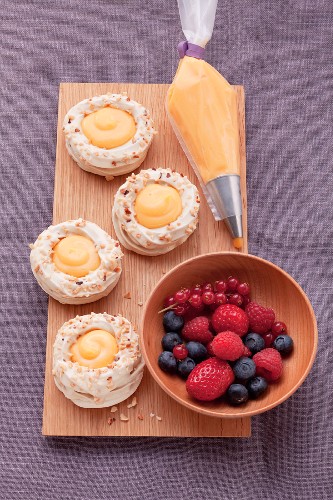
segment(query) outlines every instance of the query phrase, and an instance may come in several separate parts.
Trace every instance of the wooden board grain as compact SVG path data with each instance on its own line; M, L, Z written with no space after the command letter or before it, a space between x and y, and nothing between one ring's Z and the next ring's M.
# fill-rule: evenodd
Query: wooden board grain
M230 237L222 222L215 221L202 194L199 227L187 242L168 254L158 257L145 257L124 250L123 271L119 284L109 296L97 302L80 306L65 306L50 298L49 302L44 399L43 435L74 436L136 436L245 437L251 434L250 418L229 420L206 417L181 406L162 391L146 369L143 381L136 393L138 404L135 408L127 409L128 401L118 405L119 410L115 415L116 421L109 425L110 409L81 409L68 400L55 386L52 375L52 349L56 332L63 323L76 315L98 312L120 313L132 321L140 329L143 308L137 303L144 302L150 291L164 273L182 261L199 254L223 250L234 251ZM80 169L67 153L62 130L63 118L70 107L85 98L109 92L128 92L130 97L142 103L151 111L158 133L141 168L170 167L185 174L198 185L197 180L170 126L165 111L165 98L168 86L164 84L142 84L62 83L60 87L53 218L54 224L70 219L82 217L95 222L115 238L111 217L111 212L114 194L127 176L116 177L114 181L108 182L102 177L88 173ZM244 213L244 252L247 252L245 124L244 99L243 87L237 86L241 153L241 184ZM127 422L119 421L121 411L130 418ZM162 420L150 417L151 413L160 416ZM131 292L131 299L123 298L127 292ZM138 419L138 414L143 415L143 420Z

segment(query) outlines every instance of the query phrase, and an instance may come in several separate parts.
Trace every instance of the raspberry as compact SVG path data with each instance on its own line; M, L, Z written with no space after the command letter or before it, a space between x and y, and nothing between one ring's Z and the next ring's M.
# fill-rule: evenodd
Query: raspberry
M182 335L185 340L190 341L196 341L201 343L206 344L212 340L213 336L209 329L209 321L207 317L203 316L199 316L191 320L186 323L182 331Z
M226 331L224 332L218 333L212 342L212 350L215 355L216 356L221 359L230 361L234 361L243 355L244 349L244 345L241 339L238 335L231 331Z
M207 353L210 357L214 357L215 355L213 351L212 346L213 341L211 341L206 345Z
M245 357L251 357L252 355L252 353L248 347L244 345L244 348L242 356Z
M222 396L227 390L234 380L234 375L230 366L227 362L214 357L215 358L210 358L198 364L191 372L186 382L186 389L190 396L200 401L212 401Z
M212 316L212 323L213 327L216 332L220 332L228 330L232 331L238 335L243 336L248 330L249 325L249 321L247 316L243 310L236 306L232 304L225 304L218 307L214 312Z
M248 316L249 320L249 324L251 331L262 334L270 330L273 324L275 319L275 315L274 311L270 308L266 308L254 302L250 302L246 307L245 311Z
M280 353L276 350L272 348L266 348L259 352L253 356L253 360L256 365L256 374L265 378L268 382L272 382L277 380L281 377L283 369L283 365L282 360Z

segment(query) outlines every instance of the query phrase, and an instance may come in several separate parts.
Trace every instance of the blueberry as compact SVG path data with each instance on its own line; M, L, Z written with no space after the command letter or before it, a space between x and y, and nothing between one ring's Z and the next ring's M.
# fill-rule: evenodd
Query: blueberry
M259 396L265 392L268 387L268 384L265 378L258 376L255 377L251 379L250 379L247 385L248 393L249 391L249 396L254 399L258 398Z
M198 342L192 341L191 341L186 344L186 347L188 351L189 357L195 360L195 361L199 361L205 359L207 355L207 351L206 347L202 344Z
M171 373L176 373L177 371L177 363L176 359L171 352L167 351L163 351L160 355L158 359L158 364L161 369L166 372Z
M250 333L247 334L244 340L244 343L247 348L254 354L255 354L265 348L265 342L262 336L256 333Z
M273 347L282 354L289 354L293 349L293 342L292 338L288 335L278 335L275 339L273 343Z
M179 375L183 378L187 378L196 365L194 360L188 357L185 358L185 359L178 362L178 371Z
M176 332L182 329L183 325L184 325L184 321L182 317L175 314L174 311L168 311L164 314L163 319L163 325L166 332Z
M242 381L245 381L251 378L255 375L256 370L256 366L254 362L251 358L246 357L242 357L234 363L233 370L236 378Z
M178 333L172 332L170 332L163 336L162 341L161 340L163 350L172 352L173 348L177 345L182 344L182 340Z
M234 405L239 405L247 402L249 397L247 388L243 385L239 384L235 383L237 384L231 384L228 389L227 393L227 397L229 402Z

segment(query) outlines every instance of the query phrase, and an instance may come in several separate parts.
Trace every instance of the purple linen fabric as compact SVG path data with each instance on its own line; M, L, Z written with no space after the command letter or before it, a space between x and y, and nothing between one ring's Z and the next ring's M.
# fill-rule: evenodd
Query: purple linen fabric
M301 284L312 302L318 319L320 341L318 354L313 370L299 391L278 408L253 419L253 436L249 439L170 439L42 438L41 433L47 311L47 298L35 281L30 270L28 244L51 222L56 136L58 86L61 81L171 82L178 62L177 45L182 38L176 0L29 0L1 0L0 175L1 261L0 478L2 500L77 499L181 499L318 500L331 499L333 494L333 369L332 315L333 169L333 5L331 0L220 0L213 37L204 55L230 82L244 85L246 90L249 250L283 267Z

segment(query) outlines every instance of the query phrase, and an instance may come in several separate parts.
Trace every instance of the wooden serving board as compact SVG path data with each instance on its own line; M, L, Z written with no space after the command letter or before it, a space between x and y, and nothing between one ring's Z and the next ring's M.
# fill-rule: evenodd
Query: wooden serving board
M97 302L80 306L65 306L50 298L49 302L44 400L43 434L50 436L144 436L236 437L249 436L251 431L250 419L217 419L198 414L183 407L163 392L146 369L143 380L136 394L138 404L133 408L126 408L133 398L118 405L118 411L113 415L116 420L110 425L108 421L111 414L109 409L82 409L66 399L54 384L52 373L52 349L56 333L62 324L74 316L96 312L121 313L140 329L143 307L138 304L143 303L151 290L163 274L179 263L198 254L223 250L234 251L230 237L223 223L215 221L203 195L199 219L199 227L187 242L168 254L157 257L146 257L124 250L123 271L119 284L109 296ZM185 174L198 186L197 180L171 128L165 112L165 100L168 84L138 84L62 83L60 87L53 218L54 224L70 219L81 217L96 223L116 238L111 219L111 212L114 195L127 176L116 177L114 181L108 182L102 177L88 173L80 169L67 153L62 128L63 118L70 107L85 98L109 92L116 93L126 91L130 97L142 103L151 111L158 133L141 168L170 167ZM242 192L244 212L244 251L247 252L245 124L243 87L237 86L240 131ZM120 412L129 417L128 421L120 421ZM123 298L130 291L131 299ZM150 414L158 415L161 420L151 416Z

